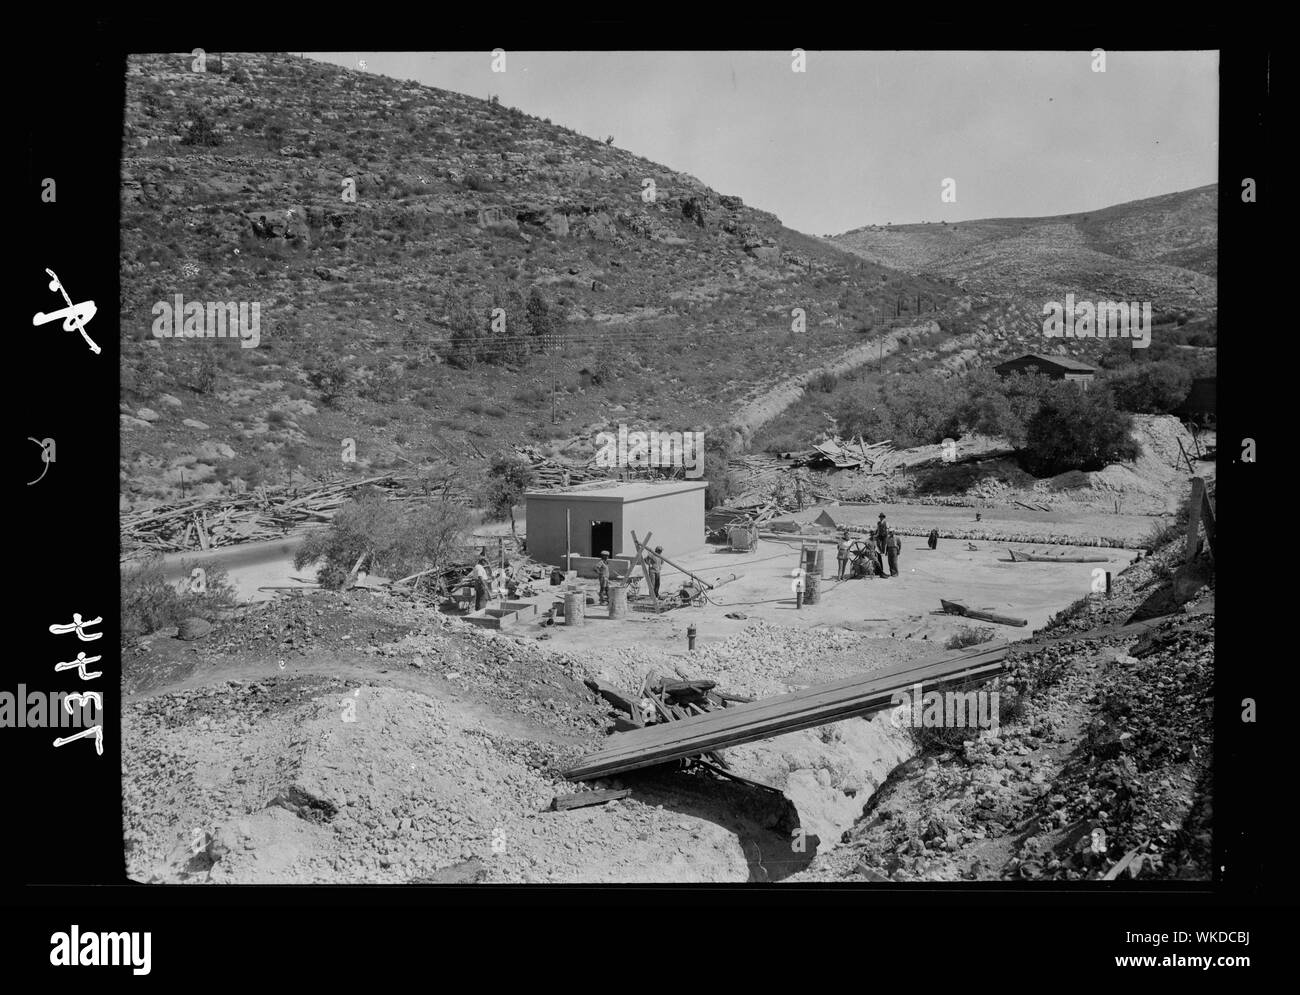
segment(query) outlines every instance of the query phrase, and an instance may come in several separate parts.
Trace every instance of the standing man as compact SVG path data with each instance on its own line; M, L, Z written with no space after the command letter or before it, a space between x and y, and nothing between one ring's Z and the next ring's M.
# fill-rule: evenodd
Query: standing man
M475 594L475 610L482 610L486 605L488 599L490 575L488 569L486 556L480 556L472 572L472 577Z
M890 530L887 537L886 545L890 574L891 577L898 577L898 557L901 552L901 541L895 532Z
M886 551L886 545L889 531L884 513L880 513L878 517L878 522L875 531L875 538L878 552L883 555Z
M656 546L653 554L646 556L648 570L653 594L656 600L659 601L659 594L661 574L662 569L660 556L663 551L663 546Z
M849 537L847 531L841 534L837 549L838 577L839 581L844 579L848 565L849 557Z
M928 545L931 550L937 549L939 534L937 529L932 529L928 536Z
M609 567L609 559L610 555L608 551L602 551L600 555L600 562L597 566L597 576L599 587L599 604L605 605L608 601L609 579L610 572Z

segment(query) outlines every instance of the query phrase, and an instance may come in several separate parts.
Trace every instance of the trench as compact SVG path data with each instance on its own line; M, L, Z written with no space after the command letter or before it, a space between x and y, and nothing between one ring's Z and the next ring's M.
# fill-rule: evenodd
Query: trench
M918 755L920 751L909 729L892 726L885 711L869 716L858 717L728 749L726 755L735 772L780 789L791 810L768 837L741 841L752 869L755 862L761 862L765 880L776 881L804 869L816 856L826 854L840 845L843 834L857 822L875 794L897 768Z

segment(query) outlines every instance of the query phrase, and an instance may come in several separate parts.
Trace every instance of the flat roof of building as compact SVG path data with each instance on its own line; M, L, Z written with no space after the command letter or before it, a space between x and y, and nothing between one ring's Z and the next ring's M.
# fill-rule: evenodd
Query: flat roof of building
M1064 355L1047 355L1030 353L998 364L995 368L1027 360L1031 360L1044 365L1051 365L1076 372L1086 372L1095 373L1098 368Z
M526 492L525 500L565 500L577 498L585 500L602 500L628 502L638 501L671 494L701 490L707 487L708 481L702 479L653 481L597 481L555 490Z

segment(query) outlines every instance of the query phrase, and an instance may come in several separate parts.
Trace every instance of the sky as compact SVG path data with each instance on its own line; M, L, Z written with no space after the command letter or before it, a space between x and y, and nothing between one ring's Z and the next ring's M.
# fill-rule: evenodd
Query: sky
M1106 52L1104 72L1094 71L1094 53L1080 52L806 52L806 72L793 72L791 52L506 52L504 72L493 72L491 53L304 53L310 58L393 77L485 98L495 95L505 104L594 138L615 137L613 144L777 215L785 225L812 235L835 234L864 225L1076 213L1217 182L1218 52ZM944 180L956 199L943 202Z

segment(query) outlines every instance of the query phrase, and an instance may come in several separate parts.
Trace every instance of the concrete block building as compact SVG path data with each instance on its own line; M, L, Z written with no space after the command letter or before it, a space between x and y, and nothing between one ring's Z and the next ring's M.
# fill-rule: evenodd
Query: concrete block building
M705 480L674 480L670 481L596 482L559 490L530 492L525 495L528 553L534 560L563 567L567 548L579 556L597 556L606 549L614 557L635 558L636 553L631 534L634 530L641 542L652 532L651 546L661 545L670 557L705 545Z

